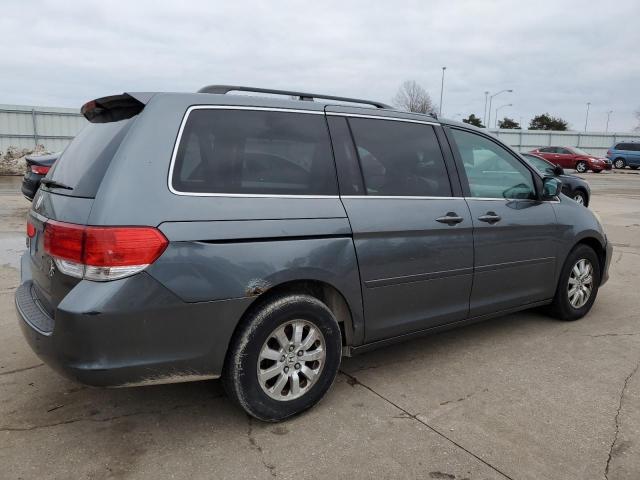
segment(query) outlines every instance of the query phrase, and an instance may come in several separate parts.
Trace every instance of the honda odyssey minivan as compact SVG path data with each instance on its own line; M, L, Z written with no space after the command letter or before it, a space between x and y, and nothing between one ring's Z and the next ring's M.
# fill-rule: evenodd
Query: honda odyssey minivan
M398 111L379 102L314 94L212 85L194 93L126 93L90 101L81 110L90 123L65 150L46 177L34 199L27 221L28 248L22 259L22 281L14 296L21 328L32 349L53 369L80 382L97 386L128 386L222 378L229 397L253 416L264 421L279 421L315 405L332 385L342 358L414 337L529 308L544 307L555 319L575 320L590 312L600 286L607 280L612 248L595 214L562 194L558 178L543 176L507 146L478 128L425 115ZM285 95L285 99L228 94L242 90Z

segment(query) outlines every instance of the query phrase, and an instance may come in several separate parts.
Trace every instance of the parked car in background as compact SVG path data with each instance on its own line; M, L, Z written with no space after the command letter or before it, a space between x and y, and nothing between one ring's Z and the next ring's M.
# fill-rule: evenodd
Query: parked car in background
M610 149L607 152L607 158L612 162L614 167L620 169L624 168L627 166L634 170L640 168L640 142L635 142L620 142L616 144Z
M508 146L481 129L427 115L398 111L378 102L306 93L211 85L195 93L125 93L91 101L80 109L89 122L67 147L37 193L27 218L27 247L21 262L21 282L14 295L21 328L32 349L50 366L76 380L98 386L130 386L221 378L230 398L258 420L280 421L314 406L332 386L344 354L349 356L406 339L542 305L559 320L576 320L589 313L601 285L606 282L613 248L595 214L561 194L561 182L552 175L541 174ZM237 90L279 94L287 99L225 94ZM308 100L316 98L351 103L339 105Z
M600 158L575 147L548 146L532 150L530 153L538 155L558 166L563 168L574 169L579 173L583 173L589 170L599 174L602 170L611 170L612 166L611 161L606 158Z
M590 189L589 185L583 178L573 175L566 174L563 168L548 161L537 155L529 153L522 153L527 161L543 175L554 175L562 181L562 193L579 203L587 207L590 200Z
M44 178L60 155L60 153L56 153L52 154L35 156L29 156L25 157L26 163L26 171L22 183L21 190L23 194L28 200L32 201L40 185L42 178Z

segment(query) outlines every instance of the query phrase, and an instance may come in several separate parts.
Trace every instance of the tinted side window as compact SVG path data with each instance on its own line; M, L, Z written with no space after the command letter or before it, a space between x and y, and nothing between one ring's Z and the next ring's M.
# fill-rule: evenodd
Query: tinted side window
M540 148L539 151L545 153L555 153L555 147L543 147L545 148Z
M628 143L623 143L616 145L615 149L619 150L628 151L640 151L640 144Z
M558 153L562 154L571 155L572 153L571 151L565 148L560 148L559 146L558 151Z
M451 196L451 187L440 147L432 127L427 125L397 121L354 118L350 118L349 122L354 137L363 174L366 192L370 195L391 196Z
M202 193L323 195L337 195L336 174L326 124L323 115L278 112L211 109L196 109L191 112L184 129L176 157L172 179L172 187L178 191Z
M505 149L496 143L480 135L467 131L452 129L453 135L463 162L466 175L468 179L471 196L485 198L532 199L536 197L535 188L531 172L517 159Z

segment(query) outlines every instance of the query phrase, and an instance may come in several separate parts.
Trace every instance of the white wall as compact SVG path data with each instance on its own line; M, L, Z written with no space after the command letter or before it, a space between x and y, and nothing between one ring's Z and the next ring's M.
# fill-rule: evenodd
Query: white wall
M46 150L54 152L62 150L81 129L87 122L77 109L10 105L0 105L0 151L5 151L10 146L21 148L32 148L37 144L43 144Z
M566 132L554 131L526 130L494 129L489 129L490 132L518 151L525 152L543 146L560 146L577 147L591 154L604 157L608 149L618 142L631 140L640 141L640 133L623 133L611 132L607 133L599 132L580 132L570 131Z

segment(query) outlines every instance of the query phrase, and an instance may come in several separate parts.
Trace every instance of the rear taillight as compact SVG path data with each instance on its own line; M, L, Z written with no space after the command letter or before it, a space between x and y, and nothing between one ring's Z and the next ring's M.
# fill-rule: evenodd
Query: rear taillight
M27 221L27 225L26 230L27 237L32 238L35 236L36 232L35 226L29 221Z
M31 172L37 174L42 175L46 175L49 171L51 167L49 166L32 165L31 168Z
M151 227L103 227L85 226L54 221L47 221L45 225L44 249L54 259L59 270L66 274L76 277L99 281L113 280L138 273L159 258L168 245L168 240L158 229Z

